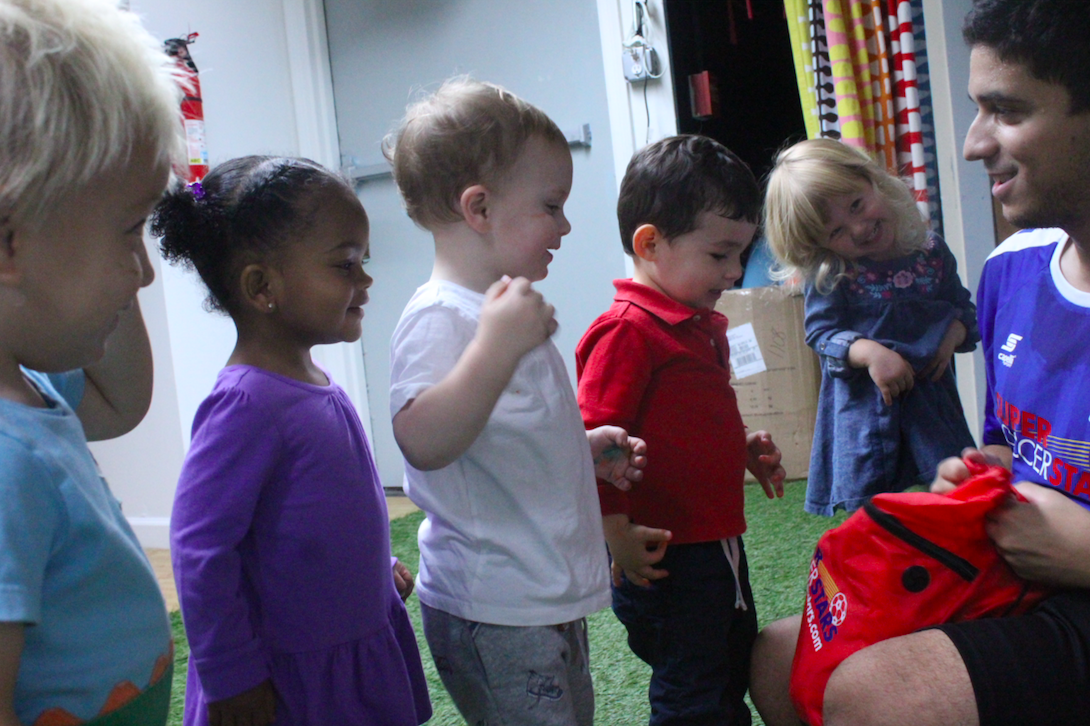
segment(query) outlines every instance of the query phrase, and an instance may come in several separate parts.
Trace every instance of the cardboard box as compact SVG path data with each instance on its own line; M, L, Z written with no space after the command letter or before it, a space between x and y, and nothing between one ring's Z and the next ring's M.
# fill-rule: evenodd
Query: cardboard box
M816 415L817 400L821 377L817 355L805 344L803 317L804 302L801 292L793 293L779 286L772 286L726 291L716 306L716 310L727 316L733 385L743 420L750 431L768 430L781 450L788 480L807 476ZM747 470L747 481L754 480Z

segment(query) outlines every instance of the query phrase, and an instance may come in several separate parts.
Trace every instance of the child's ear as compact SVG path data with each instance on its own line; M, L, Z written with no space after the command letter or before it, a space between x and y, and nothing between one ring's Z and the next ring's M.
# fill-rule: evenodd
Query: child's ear
M20 282L22 277L18 254L21 241L21 236L9 217L0 219L0 285L7 287L16 287Z
M638 227L633 234L632 245L634 254L640 259L650 262L656 261L660 246L669 243L657 227L651 224L645 224Z
M462 193L459 200L461 213L467 224L475 231L482 234L489 231L491 218L490 213L490 191L483 185L477 184L466 188Z
M277 282L275 273L269 266L253 263L246 266L242 271L240 277L240 290L243 305L258 313L268 314L276 311L277 307L276 294Z

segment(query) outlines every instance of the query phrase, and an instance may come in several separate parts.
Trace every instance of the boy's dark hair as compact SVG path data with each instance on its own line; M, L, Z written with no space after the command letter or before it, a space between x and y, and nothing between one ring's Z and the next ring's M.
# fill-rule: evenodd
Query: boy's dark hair
M237 285L239 276L246 265L265 259L280 248L291 234L310 225L316 212L316 194L339 188L354 198L355 194L346 180L309 159L263 156L245 156L219 164L197 185L178 184L166 194L154 211L151 220L151 233L160 238L160 252L168 261L196 270L209 291L205 306L211 311L232 313L238 308Z
M976 0L963 25L963 38L971 46L982 45L993 49L1001 60L1025 65L1032 76L1040 80L1062 85L1071 96L1070 113L1080 113L1090 110L1090 4L1085 0Z
M743 161L719 142L707 137L696 135L681 135L664 139L646 146L634 155L628 166L620 189L617 212L623 246L627 254L633 255L632 237L638 227L645 224L653 224L668 241L695 230L698 216L704 211L730 218L758 224L761 204L760 192L754 175Z

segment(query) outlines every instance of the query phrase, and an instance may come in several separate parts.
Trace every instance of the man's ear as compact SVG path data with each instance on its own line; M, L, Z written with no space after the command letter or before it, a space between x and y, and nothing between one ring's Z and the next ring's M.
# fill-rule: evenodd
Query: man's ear
M274 313L277 309L277 303L276 296L279 278L275 270L264 264L252 263L244 267L240 275L240 292L243 306L256 312L265 314Z
M637 228L633 234L632 242L633 252L638 258L653 263L657 258L661 247L669 243L657 227L651 224L643 224Z
M484 185L476 184L465 189L462 193L459 200L461 213L466 223L476 232L483 233L489 231L491 219L490 212L491 193Z

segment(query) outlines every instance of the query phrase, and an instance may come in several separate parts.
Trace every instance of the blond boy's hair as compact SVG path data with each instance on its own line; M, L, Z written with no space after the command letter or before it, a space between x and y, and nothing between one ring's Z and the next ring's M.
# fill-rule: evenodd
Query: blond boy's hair
M765 232L771 249L779 261L779 266L772 275L780 279L804 279L813 282L819 292L829 293L851 268L851 263L827 248L828 203L832 198L857 192L861 185L871 185L889 206L895 217L894 244L899 255L926 248L928 228L907 185L887 171L862 151L830 139L819 138L800 142L780 152L768 178L765 201Z
M393 173L409 217L424 229L461 220L460 198L463 191L474 184L494 182L513 166L528 139L537 137L566 146L566 139L557 126L544 112L497 85L461 77L446 81L434 94L409 106L399 127L385 138L382 150L393 166Z
M179 104L180 92L173 63L132 12L119 9L112 0L0 0L0 218L39 227L48 217L49 211L65 194L89 182L103 172L127 161L137 143L150 143L160 161L184 160Z

